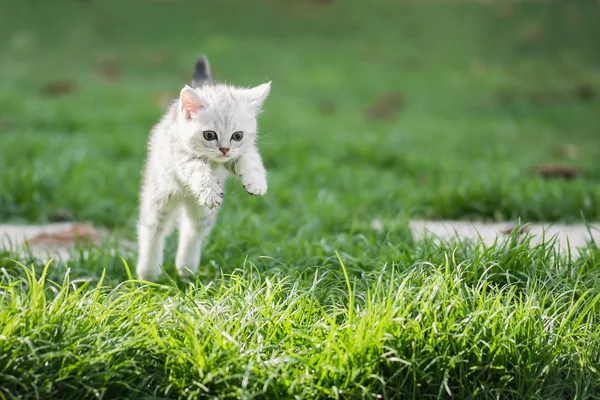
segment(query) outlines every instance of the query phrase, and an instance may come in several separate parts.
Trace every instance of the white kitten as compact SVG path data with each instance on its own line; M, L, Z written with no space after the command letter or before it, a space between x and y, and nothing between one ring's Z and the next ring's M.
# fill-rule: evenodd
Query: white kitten
M193 84L196 88L184 87L178 101L174 102L160 122L152 130L149 141L149 147L143 179L138 230L139 255L136 273L140 279L155 280L161 272L160 267L163 261L163 243L174 221L179 222L179 241L176 259L176 266L180 276L197 272L203 240L213 228L218 208L223 199L223 188L229 172L239 176L246 191L253 195L264 195L267 190L266 172L256 145L257 127L257 115L270 90L270 82L251 89L245 89L210 82L208 62L202 57L197 61Z

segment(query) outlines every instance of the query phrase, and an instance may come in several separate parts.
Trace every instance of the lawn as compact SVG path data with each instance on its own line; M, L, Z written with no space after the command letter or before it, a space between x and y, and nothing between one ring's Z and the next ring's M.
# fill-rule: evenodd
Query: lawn
M0 398L468 398L600 399L600 250L593 242L579 254L557 254L549 244L531 248L517 238L487 249L470 242L440 244L413 240L407 222L412 218L583 222L600 220L600 49L600 7L596 1L422 1L360 0L242 1L130 0L0 1L0 222L38 223L67 218L110 229L113 234L101 247L80 247L68 263L22 256L7 243L0 247ZM134 280L135 250L120 243L134 240L140 177L148 131L159 119L166 103L190 80L194 60L200 52L209 56L215 77L244 87L274 81L260 121L261 150L269 175L269 193L263 198L248 196L237 180L229 180L218 224L205 247L198 276L190 283L174 275L175 237L168 241L164 279L154 285ZM564 165L582 171L575 179L545 179L534 169L542 164Z

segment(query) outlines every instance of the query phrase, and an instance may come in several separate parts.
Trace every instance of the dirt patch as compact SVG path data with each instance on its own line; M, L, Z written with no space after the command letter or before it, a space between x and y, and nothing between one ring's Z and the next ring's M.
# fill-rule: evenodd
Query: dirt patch
M33 255L41 259L56 258L67 260L69 257L72 249L78 244L99 244L103 238L108 237L108 232L88 224L76 223L54 223L46 225L24 225L0 224L0 246L21 251L29 248Z
M51 82L43 86L40 91L44 96L53 97L60 96L72 93L76 91L78 86L76 81L72 80L61 80L57 81Z
M95 228L91 225L85 224L73 224L67 229L59 231L45 232L40 233L28 239L29 245L46 246L69 247L81 242L98 244L100 240L99 234Z
M405 105L405 98L399 93L391 93L381 97L373 104L367 108L366 108L364 112L367 117L372 120L389 120Z
M115 61L103 61L98 64L96 68L97 74L106 81L111 82L118 80L121 76L121 69Z
M568 180L574 179L582 174L582 170L578 168L572 166L564 165L558 165L548 164L534 167L530 169L530 172L539 176L546 179L556 178L560 178Z

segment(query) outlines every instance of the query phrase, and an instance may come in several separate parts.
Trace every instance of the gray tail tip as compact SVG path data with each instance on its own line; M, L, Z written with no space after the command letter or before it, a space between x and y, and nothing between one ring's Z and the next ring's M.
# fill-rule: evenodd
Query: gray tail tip
M210 68L209 64L208 59L205 55L200 55L197 59L195 63L193 79L199 81L210 79Z

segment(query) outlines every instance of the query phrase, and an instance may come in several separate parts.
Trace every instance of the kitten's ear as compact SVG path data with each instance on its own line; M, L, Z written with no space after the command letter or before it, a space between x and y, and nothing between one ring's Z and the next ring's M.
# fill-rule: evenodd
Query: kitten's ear
M201 100L198 94L190 87L186 85L182 90L180 94L180 109L182 113L187 120L191 120L194 114L202 108L203 108Z
M269 82L250 89L243 89L240 94L243 100L248 104L249 108L256 112L259 112L270 91L271 87L271 80Z

